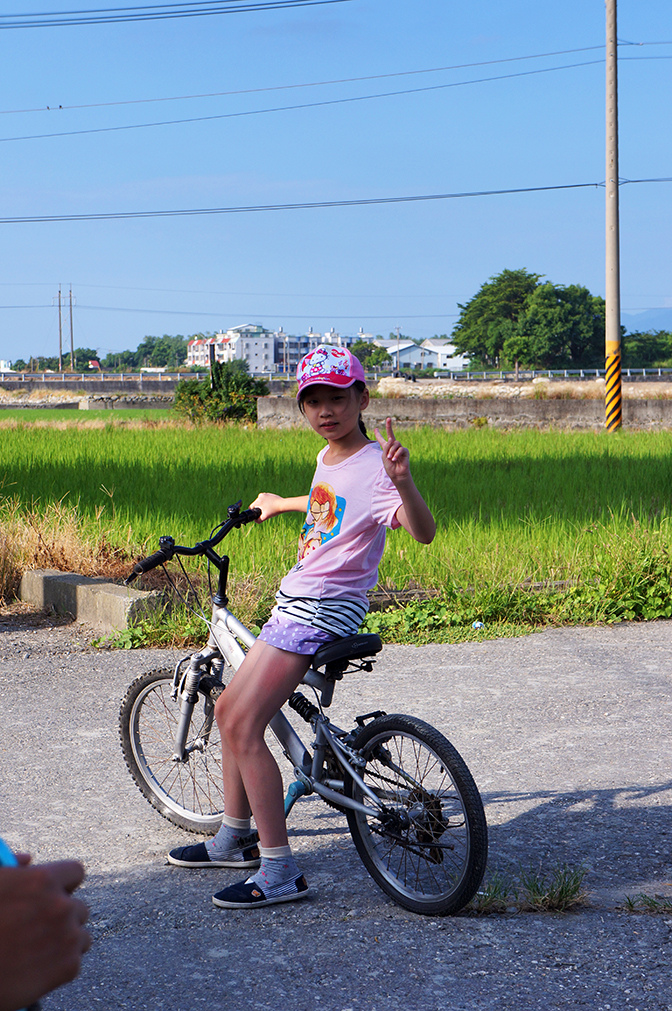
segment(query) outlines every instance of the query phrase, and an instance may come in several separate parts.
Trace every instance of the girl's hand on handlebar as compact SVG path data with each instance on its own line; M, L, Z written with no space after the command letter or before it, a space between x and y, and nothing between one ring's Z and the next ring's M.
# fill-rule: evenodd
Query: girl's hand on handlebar
M260 523L269 518L283 511L282 506L285 500L280 496L273 493L265 493L261 492L251 504L249 508L256 508L261 510L261 514L255 522Z

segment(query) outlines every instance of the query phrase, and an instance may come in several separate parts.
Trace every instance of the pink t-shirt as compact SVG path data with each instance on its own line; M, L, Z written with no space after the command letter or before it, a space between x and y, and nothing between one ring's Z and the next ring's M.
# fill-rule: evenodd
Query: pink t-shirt
M379 445L372 442L341 463L331 466L324 464L325 447L320 451L309 497L308 511L299 539L298 561L281 582L280 591L290 597L366 599L366 591L377 583L378 567L384 548L386 527L395 528L400 526L395 514L402 503L399 493L385 472Z

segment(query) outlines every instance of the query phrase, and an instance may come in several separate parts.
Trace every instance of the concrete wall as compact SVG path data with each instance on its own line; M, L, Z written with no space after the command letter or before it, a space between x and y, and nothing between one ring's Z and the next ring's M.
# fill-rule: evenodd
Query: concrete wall
M174 394L176 380L160 379L154 377L138 376L134 378L110 378L110 374L106 374L104 379L93 374L85 379L62 379L60 375L45 379L39 378L22 381L3 378L0 384L0 388L5 391L18 392L27 395L33 393L74 392L81 395L86 394L100 395L140 393L145 394Z
M599 430L605 427L605 406L602 400L540 400L520 398L496 399L395 399L373 398L363 416L368 429L383 425L388 415L400 427L428 425L450 428L464 428L470 425L486 424L498 428L550 428ZM672 400L623 400L623 423L625 428L672 428ZM307 426L293 399L269 396L258 400L258 424L260 428L282 428Z

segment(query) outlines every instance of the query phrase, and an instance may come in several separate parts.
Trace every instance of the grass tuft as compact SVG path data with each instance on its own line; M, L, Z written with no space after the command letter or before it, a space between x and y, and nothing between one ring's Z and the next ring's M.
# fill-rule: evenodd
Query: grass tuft
M672 914L672 897L657 894L653 896L644 893L640 893L635 896L626 896L625 903L625 910L632 913L665 914Z
M524 910L549 912L554 911L562 912L585 903L587 894L583 887L583 882L587 872L585 867L571 868L566 865L560 865L547 875L540 870L521 871L520 908Z
M585 867L571 868L563 864L546 873L539 869L520 870L518 880L499 871L494 871L468 906L468 910L479 915L486 915L516 911L523 912L564 912L585 904L587 900L587 891L582 887L587 871Z
M517 900L517 888L514 882L499 871L495 871L483 885L470 904L470 910L481 915L487 915L495 913L503 913L515 905Z

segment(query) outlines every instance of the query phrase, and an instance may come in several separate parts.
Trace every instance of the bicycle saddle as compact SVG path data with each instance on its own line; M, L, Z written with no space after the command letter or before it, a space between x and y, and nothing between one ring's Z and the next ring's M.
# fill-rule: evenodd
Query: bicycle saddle
M316 669L327 665L327 674L343 673L349 662L371 656L382 650L382 642L379 636L374 634L356 634L351 636L338 639L319 648L314 655L311 667Z

